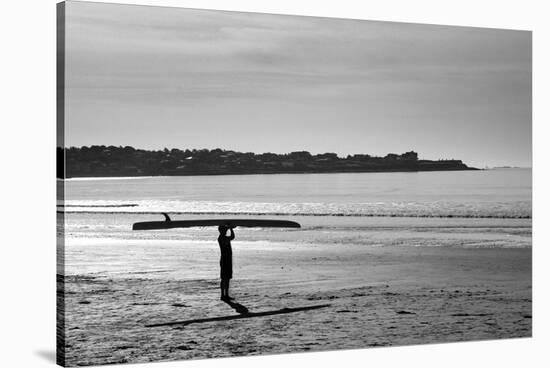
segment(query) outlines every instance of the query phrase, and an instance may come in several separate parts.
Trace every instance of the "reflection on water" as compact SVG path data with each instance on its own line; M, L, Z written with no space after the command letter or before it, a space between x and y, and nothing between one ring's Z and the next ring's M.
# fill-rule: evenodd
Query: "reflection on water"
M245 214L260 215L265 214L291 216L361 216L428 217L531 218L531 169L512 169L507 170L401 173L301 174L225 176L165 177L130 179L86 180L66 181L66 211L88 212L145 213L166 212L185 214L225 214L232 215Z

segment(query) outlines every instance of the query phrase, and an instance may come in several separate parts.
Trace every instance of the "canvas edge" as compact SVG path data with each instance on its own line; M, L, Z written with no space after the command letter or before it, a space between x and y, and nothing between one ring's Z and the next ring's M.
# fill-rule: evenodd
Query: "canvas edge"
M66 366L65 349L65 298L64 287L65 261L64 257L65 245L65 219L64 212L57 210L59 208L63 208L65 197L64 183L65 175L65 82L65 65L66 19L65 15L66 9L66 2L61 2L56 4L56 131L57 140L56 145L56 239L56 363L61 366Z

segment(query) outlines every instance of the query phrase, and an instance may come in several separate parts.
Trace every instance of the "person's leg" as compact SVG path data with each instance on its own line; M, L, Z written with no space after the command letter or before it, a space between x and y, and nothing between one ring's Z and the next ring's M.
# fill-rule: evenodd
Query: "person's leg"
M226 290L225 292L226 298L231 299L229 295L229 291L230 279L227 279L226 282Z
M221 297L222 299L227 298L229 297L228 292L229 284L229 280L227 279L222 279L221 286Z
M225 294L224 291L224 280L222 279L220 283L221 299L224 299Z

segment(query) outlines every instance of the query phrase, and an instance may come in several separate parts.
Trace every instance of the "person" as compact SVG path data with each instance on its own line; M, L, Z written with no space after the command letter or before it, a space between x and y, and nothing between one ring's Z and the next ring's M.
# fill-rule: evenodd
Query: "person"
M218 240L219 245L221 254L220 261L220 275L221 281L220 285L221 293L221 300L227 301L234 299L229 296L229 284L232 277L232 253L231 242L235 237L235 235L232 227L226 226L219 226L218 230L220 234ZM230 236L226 236L228 228L230 231Z

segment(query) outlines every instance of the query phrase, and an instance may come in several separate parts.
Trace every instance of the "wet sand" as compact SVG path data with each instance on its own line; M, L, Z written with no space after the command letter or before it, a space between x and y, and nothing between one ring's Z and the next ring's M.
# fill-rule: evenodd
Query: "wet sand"
M67 274L58 281L65 281L65 304L66 364L72 366L282 353L492 339L531 336L531 248L480 248L311 244L297 246L287 243L266 247L261 242L244 245L234 242L235 268L231 288L235 301L254 315L246 317L244 310L220 301L216 244L198 247L193 242L156 244L138 241L107 244L66 246ZM269 314L262 313L316 306L320 308ZM147 258L157 259L160 253L169 261L152 264ZM195 320L239 316L244 318L188 322ZM75 261L83 251L88 261L80 264ZM146 326L167 323L171 325L151 327Z

